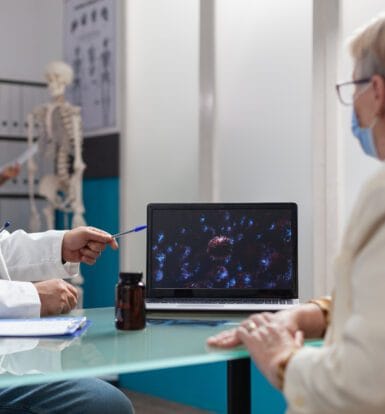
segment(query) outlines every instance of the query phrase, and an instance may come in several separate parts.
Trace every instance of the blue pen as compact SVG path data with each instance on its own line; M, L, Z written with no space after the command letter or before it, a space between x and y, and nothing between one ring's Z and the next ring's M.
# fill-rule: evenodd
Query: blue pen
M11 224L11 222L7 221L2 225L4 226L0 227L0 233L10 226Z
M116 238L115 239L127 234L134 232L138 232L143 230L147 228L147 225L141 225L129 230L119 233L112 235L112 238Z

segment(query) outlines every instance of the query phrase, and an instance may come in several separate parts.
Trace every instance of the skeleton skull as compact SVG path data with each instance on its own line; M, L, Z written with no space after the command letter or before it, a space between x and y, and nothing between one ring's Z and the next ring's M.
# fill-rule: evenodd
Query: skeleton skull
M73 71L71 67L67 64L63 62L59 61L52 61L47 67L45 72L45 76L51 96L55 98L64 95L65 90L66 86L71 85L73 78Z

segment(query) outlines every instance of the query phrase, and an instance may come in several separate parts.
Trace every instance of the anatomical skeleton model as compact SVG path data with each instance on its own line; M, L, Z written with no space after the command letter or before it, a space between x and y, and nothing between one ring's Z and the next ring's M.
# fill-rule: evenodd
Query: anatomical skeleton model
M64 96L66 86L70 85L73 79L73 72L71 67L63 62L51 62L46 69L45 76L52 99L50 102L36 108L28 116L28 142L30 146L34 144L34 137L37 133L38 139L39 152L46 159L51 160L54 165L54 173L42 176L36 193L44 198L49 202L43 210L48 230L54 228L54 218L55 210L62 211L67 219L69 213L73 213L72 228L86 224L83 216L84 212L84 207L82 199L82 180L85 167L82 157L82 133L80 107L71 105ZM41 230L41 220L37 209L35 197L35 176L39 168L32 157L28 163L29 198L31 211L30 224L30 230L35 232ZM82 284L81 275L79 280L74 284Z
M43 210L48 230L54 226L54 213L56 209L66 213L73 213L72 227L77 227L86 223L83 216L84 208L82 197L82 179L85 165L82 159L82 134L80 108L72 105L64 99L65 87L71 83L73 76L72 68L63 62L52 62L47 67L45 76L48 83L49 90L52 97L52 101L36 108L28 116L28 139L29 145L33 145L34 135L34 126L37 125L39 130L38 139L39 151L45 158L54 161L55 173L45 175L41 178L37 193L47 199L49 205ZM35 160L31 158L28 165L29 181L29 191L31 211L30 230L38 232L41 228L41 221L36 207L34 179L38 169Z

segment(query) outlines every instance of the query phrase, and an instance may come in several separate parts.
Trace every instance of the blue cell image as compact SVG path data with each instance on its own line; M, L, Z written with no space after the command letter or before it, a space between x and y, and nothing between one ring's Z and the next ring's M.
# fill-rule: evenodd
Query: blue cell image
M289 272L285 272L283 276L283 278L285 281L289 281L293 278L292 277L291 271L287 271Z
M290 228L286 228L284 232L284 240L287 244L288 243L291 241L292 233L291 229Z
M155 283L161 288L183 289L196 288L220 288L239 289L243 288L266 289L270 287L287 288L291 286L296 269L295 248L295 222L293 225L291 212L279 210L245 208L236 212L226 207L220 211L209 209L205 210L193 209L185 212L171 211L167 214L162 210L160 224L152 226L151 267Z
M193 277L193 273L191 272L189 272L185 270L183 270L182 273L182 278L185 280L191 279Z
M221 267L218 271L216 275L216 279L219 280L224 280L228 278L229 276L229 274L226 268L222 267Z
M159 264L163 264L166 258L166 255L164 253L160 252L158 253L157 253L155 257L157 261Z
M190 256L192 250L191 247L187 246L186 246L182 255L182 259L186 259L189 255Z
M236 286L236 280L235 278L231 278L228 283L227 286L228 287L230 287L231 288Z
M163 271L159 270L158 270L155 275L155 281L158 282L162 281L164 277L164 275Z
M245 284L249 285L250 283L251 285L251 276L249 274L245 274L243 278Z
M271 262L271 260L269 258L265 257L260 260L260 264L263 269L265 270L270 266Z

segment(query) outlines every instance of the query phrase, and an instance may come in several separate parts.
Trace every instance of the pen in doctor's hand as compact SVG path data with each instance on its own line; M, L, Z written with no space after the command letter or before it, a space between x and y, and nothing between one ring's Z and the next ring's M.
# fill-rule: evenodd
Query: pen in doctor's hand
M11 224L11 222L7 221L3 224L4 225L0 227L0 233L10 226Z
M127 230L123 232L112 235L112 238L116 239L119 238L124 235L134 232L138 232L143 230L147 228L147 225L142 225L131 229Z

